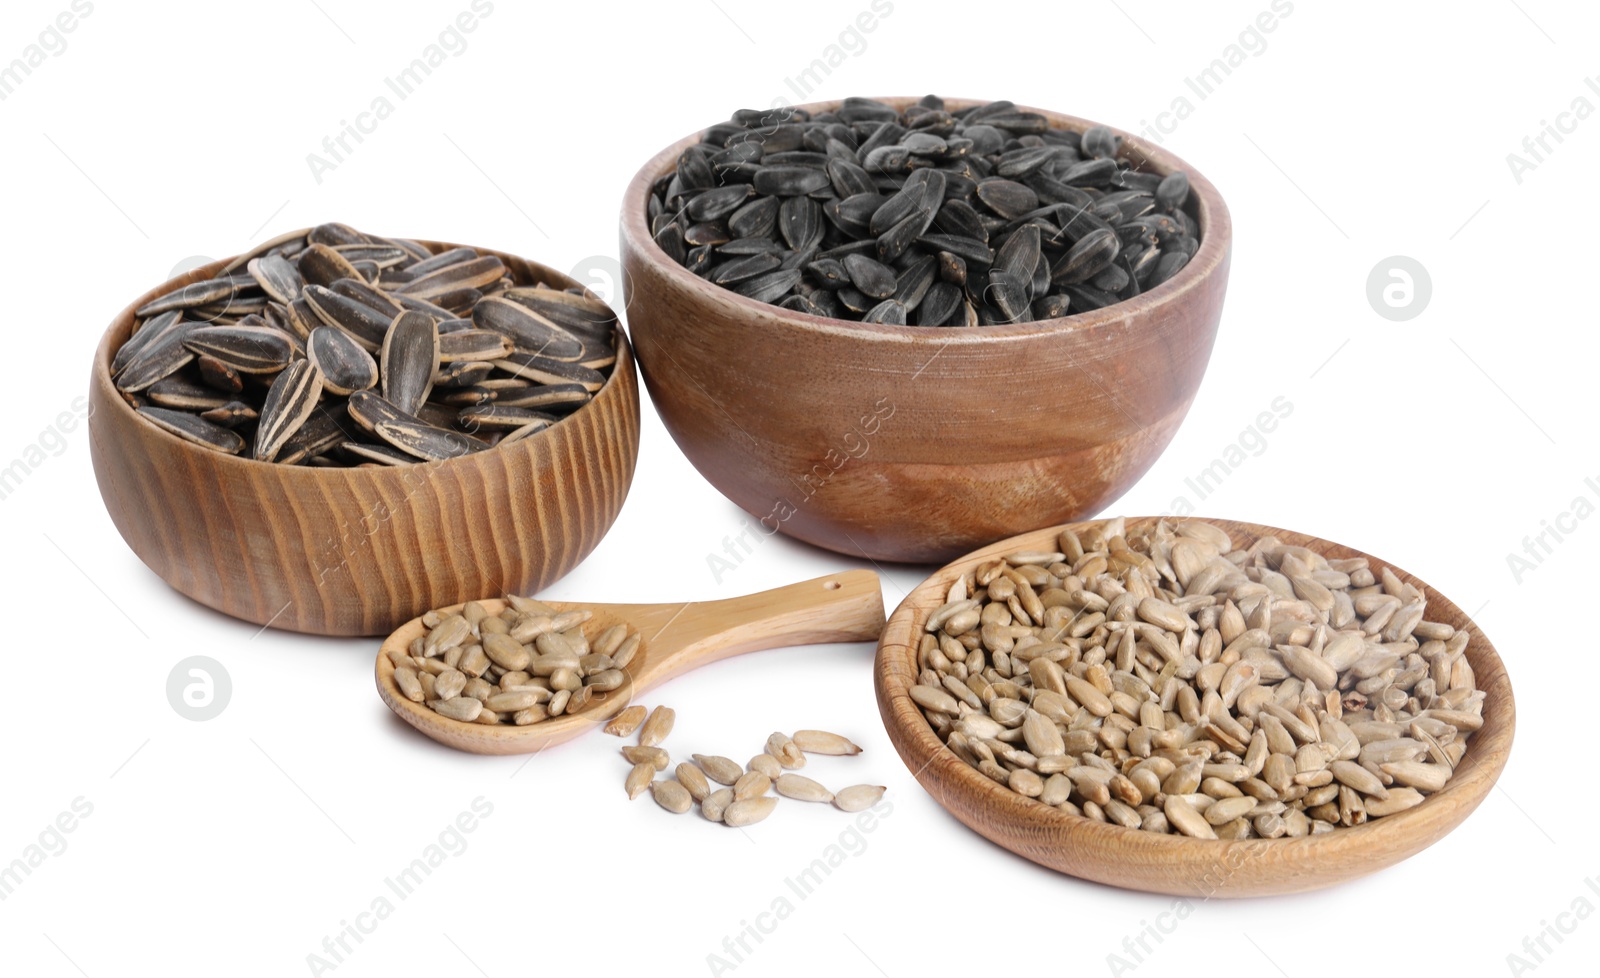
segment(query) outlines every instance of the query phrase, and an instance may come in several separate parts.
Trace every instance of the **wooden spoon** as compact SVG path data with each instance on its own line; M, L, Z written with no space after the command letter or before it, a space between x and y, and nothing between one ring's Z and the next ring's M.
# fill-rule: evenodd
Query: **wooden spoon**
M642 644L627 670L629 679L621 687L599 697L581 714L556 718L525 726L469 723L449 719L402 695L394 681L389 649L404 649L427 631L420 618L407 622L384 642L376 661L376 683L383 701L405 721L436 741L467 752L498 755L534 753L571 739L607 721L648 690L697 667L747 652L797 645L877 641L886 620L879 581L873 571L853 570L746 596L715 601L660 604L605 604L545 601L557 611L587 609L594 614L585 631L594 635L619 622L643 634ZM492 615L504 610L503 599L480 600ZM440 611L457 612L462 604Z
M1507 761L1514 734L1515 708L1508 675L1492 644L1468 614L1424 582L1388 562L1352 548L1301 533L1236 521L1202 520L1226 531L1240 550L1268 534L1284 543L1306 547L1330 558L1367 557L1375 574L1384 566L1427 594L1425 619L1472 631L1465 655L1475 674L1477 688L1484 691L1483 727L1471 735L1466 752L1446 787L1411 809L1355 826L1309 837L1226 841L1145 832L1066 813L1011 791L964 763L938 737L908 693L918 674L917 648L928 614L944 604L948 589L957 576L1011 552L1056 550L1060 527L1036 531L999 542L953 562L913 590L890 617L880 641L874 674L879 707L892 743L916 778L941 806L970 828L1002 846L1039 864L1082 878L1136 890L1198 898L1276 895L1324 887L1386 868L1430 846L1465 820L1489 793ZM1152 525L1156 518L1127 518L1128 531Z

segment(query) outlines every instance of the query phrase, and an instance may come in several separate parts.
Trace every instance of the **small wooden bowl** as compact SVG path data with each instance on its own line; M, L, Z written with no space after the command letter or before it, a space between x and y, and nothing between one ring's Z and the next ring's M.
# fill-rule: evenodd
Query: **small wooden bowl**
M1201 384L1220 318L1231 251L1231 218L1215 186L1175 155L1123 132L1123 156L1152 172L1188 171L1193 215L1201 227L1201 249L1175 278L1130 301L1057 320L966 329L888 326L811 317L746 298L701 279L666 256L649 234L645 211L651 185L699 135L669 146L641 169L625 194L620 231L629 324L652 400L669 432L696 468L729 499L776 531L852 556L894 561L941 562L999 538L1043 525L1085 518L1123 494L1150 467L1177 430ZM1041 111L1055 127L1082 131L1094 123L1060 114ZM820 112L839 103L802 106ZM948 99L954 109L974 103Z
M143 420L119 395L109 377L109 359L130 334L136 309L155 298L215 274L226 259L178 277L136 299L112 321L95 354L90 391L91 456L102 496L114 524L135 554L174 588L209 607L257 624L322 635L383 635L429 609L485 594L537 592L560 578L589 554L616 519L631 483L639 448L639 398L630 345L619 326L617 361L608 380L589 404L545 431L506 446L445 461L403 467L326 469L258 462L197 447ZM571 287L576 281L538 263L480 247L503 260L518 283ZM456 245L423 242L436 252Z
M917 676L916 649L927 614L941 605L954 578L1000 555L1021 550L1054 550L1060 527L1032 532L986 547L943 568L911 592L891 616L884 631L875 663L875 685L880 711L893 744L920 783L956 818L988 839L1032 861L1067 874L1124 888L1189 897L1244 897L1294 893L1328 886L1384 869L1428 847L1462 822L1489 793L1507 761L1514 735L1515 707L1507 671L1490 642L1463 611L1415 576L1362 551L1303 534L1255 524L1221 520L1205 520L1225 530L1240 548L1267 534L1334 558L1368 557L1375 571L1384 566L1429 595L1425 619L1472 629L1473 637L1465 654L1485 695L1483 728L1472 734L1462 761L1447 786L1412 809L1334 832L1294 839L1224 841L1155 834L1069 814L1014 793L968 766L940 741L908 693ZM1127 519L1128 528L1152 524L1156 518Z

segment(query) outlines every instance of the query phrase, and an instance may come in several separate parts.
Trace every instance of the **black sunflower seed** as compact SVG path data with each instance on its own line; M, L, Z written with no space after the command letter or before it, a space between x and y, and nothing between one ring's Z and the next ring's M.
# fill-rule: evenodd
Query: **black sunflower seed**
M1086 282L1114 261L1121 244L1115 232L1107 229L1092 232L1079 241L1069 251L1052 269L1052 281L1070 285L1076 285Z
M775 270L782 264L782 260L777 254L766 252L727 262L719 266L708 276L709 280L719 285L729 286Z
M940 281L934 283L928 290L917 310L917 324L923 326L944 326L960 306L963 294L960 288L948 282Z
M850 280L859 291L872 298L885 299L895 294L897 282L894 270L881 263L863 255L853 254L845 257L842 264Z
M732 289L740 294L760 302L771 303L787 294L802 278L803 271L796 269L780 269L733 284Z
M755 175L753 185L756 193L769 196L790 197L813 193L830 185L830 178L825 170L806 166L770 165L763 166Z
M843 198L865 193L876 193L876 187L870 175L856 162L852 151L852 159L832 159L826 166L826 171L838 197Z
M1085 130L1081 138L1080 148L1084 155L1094 158L1109 159L1116 156L1119 139L1105 126L1096 126Z
M1181 251L1168 251L1163 253L1148 284L1152 288L1170 279L1188 263L1189 256Z
M813 246L820 241L824 230L820 203L808 197L790 197L783 200L780 206L778 225L783 238L792 250L800 251Z
M988 241L988 232L979 213L964 199L951 199L945 201L935 219L932 226L940 233L973 238L985 243Z
M1039 229L1032 225L1026 225L1011 233L996 253L995 270L1003 272L1018 284L1026 283L1031 288L1032 277L1041 257L1041 241Z
M763 238L771 234L776 227L780 203L779 198L769 196L755 199L741 206L727 218L727 228L734 239L753 238Z
M718 220L729 216L747 201L752 193L752 187L742 184L717 187L703 192L692 198L686 207L685 212L692 221L698 222Z
M915 311L923 300L927 292L937 278L937 262L934 256L922 255L913 259L899 271L896 289L892 297L906 307L908 311Z
M994 177L979 182L976 191L977 198L993 212L1005 218L1015 218L1037 208L1039 201L1037 193L1025 184L999 177Z

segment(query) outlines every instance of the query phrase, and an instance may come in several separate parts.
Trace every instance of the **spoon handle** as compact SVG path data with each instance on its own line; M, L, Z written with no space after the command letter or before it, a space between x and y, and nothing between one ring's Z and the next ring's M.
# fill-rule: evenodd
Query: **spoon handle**
M747 652L798 645L877 641L886 620L879 577L869 570L851 570L745 596L683 605L653 636L646 632L646 649L652 650L645 670L635 679L640 687L653 686L702 665Z

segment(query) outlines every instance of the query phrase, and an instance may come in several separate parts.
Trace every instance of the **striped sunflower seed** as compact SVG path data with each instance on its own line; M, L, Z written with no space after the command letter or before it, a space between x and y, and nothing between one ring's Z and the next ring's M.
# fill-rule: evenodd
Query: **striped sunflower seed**
M254 457L260 461L272 461L288 440L308 419L317 406L323 389L321 373L309 360L296 360L278 374L268 392L262 408L254 448Z
M367 351L344 331L326 326L320 326L312 330L307 343L307 355L309 360L321 373L324 388L331 394L345 396L374 387L379 381L378 365Z

